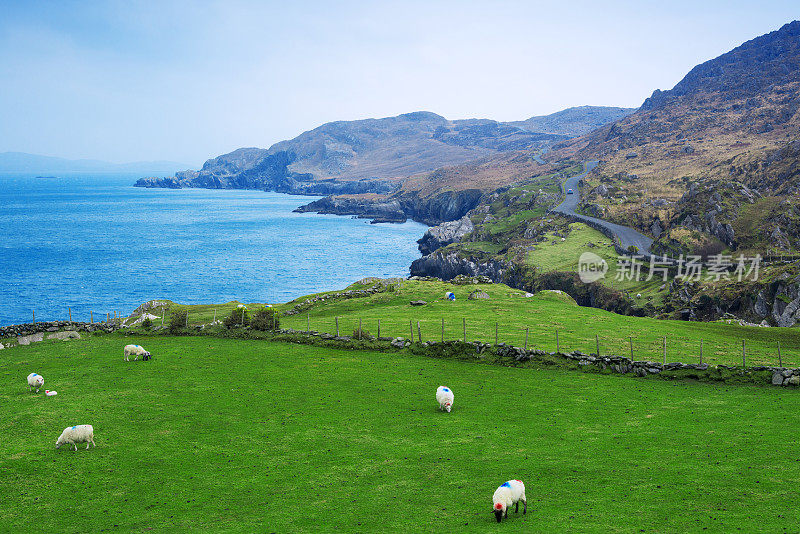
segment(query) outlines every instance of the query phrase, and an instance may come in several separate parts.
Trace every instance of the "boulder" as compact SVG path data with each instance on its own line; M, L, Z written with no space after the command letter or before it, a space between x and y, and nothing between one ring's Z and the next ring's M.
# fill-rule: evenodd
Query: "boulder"
M784 380L783 374L779 371L777 371L773 373L772 379L771 381L772 385L782 385Z
M81 337L79 333L75 331L65 330L67 331L58 332L51 334L46 337L49 339L56 339L65 340L76 339L80 339Z
M658 239L661 234L663 233L663 229L660 223L660 219L655 219L651 225L650 230L654 238Z
M416 301L411 301L410 304L412 306L423 306L427 304L427 302L423 300L414 300Z
M38 333L25 336L21 336L17 338L19 345L29 345L34 342L41 342L44 338L44 333Z
M475 290L469 294L468 299L469 300L486 299L490 299L489 294L481 290Z
M402 348L405 346L405 342L404 338L400 337L397 337L391 341L391 345L397 348Z

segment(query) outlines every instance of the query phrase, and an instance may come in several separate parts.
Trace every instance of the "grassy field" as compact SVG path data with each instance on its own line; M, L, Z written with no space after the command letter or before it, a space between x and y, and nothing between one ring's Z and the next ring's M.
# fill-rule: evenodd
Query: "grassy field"
M334 350L266 342L194 337L129 337L106 334L69 342L45 342L0 352L1 429L6 441L0 464L0 523L5 531L181 531L190 530L288 532L487 532L598 532L771 531L796 530L800 517L796 503L800 474L791 415L800 409L800 394L780 388L675 383L551 370L541 371L394 354ZM490 511L493 489L511 477L526 482L529 511L497 526ZM93 423L97 449L54 450L54 441L64 426ZM138 342L156 354L152 362L122 363L121 348L126 342ZM24 378L33 369L46 377L45 385L60 392L55 398L28 393ZM448 384L457 394L452 414L439 413L434 398L435 387Z
M600 232L582 223L569 223L569 232L563 240L552 232L548 233L544 242L538 243L527 255L525 263L536 267L542 272L558 271L563 272L578 272L579 257L585 252L591 252L606 260L608 267L605 277L599 280L601 284L619 290L626 290L633 295L642 294L642 302L649 300L655 305L660 304L666 291L659 288L665 283L657 272L650 281L646 281L649 264L644 263L641 270L642 280L626 280L622 275L618 281L618 254L612 245L611 240Z
M712 364L742 365L742 339L746 342L747 365L778 365L777 342L781 344L782 364L800 365L800 329L747 327L736 324L672 321L624 316L594 308L576 306L569 296L544 291L526 299L525 293L501 284L455 285L442 282L405 281L396 284L394 291L381 293L365 298L319 302L298 314L282 317L282 326L303 330L309 325L312 330L335 333L335 318L339 317L340 334L349 336L357 327L360 318L363 328L373 334L377 334L377 321L381 319L381 335L411 337L411 323L417 340L417 320L424 340L441 340L442 319L445 321L445 340L462 339L465 320L468 340L495 341L495 323L498 323L498 341L523 346L527 327L529 346L550 351L556 350L555 333L558 329L561 350L580 350L587 353L596 351L595 334L599 338L601 354L630 355L630 342L634 347L634 359L662 361L665 336L668 362L697 363L702 339L703 361ZM479 288L490 295L490 300L467 300L469 293ZM408 302L421 299L427 302L426 306L412 307ZM446 291L455 292L456 302L447 301L444 297ZM285 311L306 298L279 307Z

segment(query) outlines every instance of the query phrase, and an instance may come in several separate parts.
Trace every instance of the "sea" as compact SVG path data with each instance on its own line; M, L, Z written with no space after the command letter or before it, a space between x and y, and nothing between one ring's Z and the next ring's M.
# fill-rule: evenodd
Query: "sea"
M371 224L367 220L331 215L292 213L294 208L319 198L250 190L162 189L133 188L138 174L86 174L51 177L0 174L0 326L38 321L67 320L70 307L73 321L97 320L117 311L125 317L142 303L152 299L167 299L186 304L241 302L283 303L310 293L340 289L364 277L406 277L411 262L420 256L416 242L428 227L414 222Z

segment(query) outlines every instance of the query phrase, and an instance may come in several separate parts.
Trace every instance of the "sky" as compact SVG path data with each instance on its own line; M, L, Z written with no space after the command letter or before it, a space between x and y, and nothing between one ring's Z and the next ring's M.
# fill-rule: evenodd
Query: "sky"
M800 6L795 0L759 3L739 1L490 1L314 2L186 1L52 2L0 0L0 150L112 161L172 160L197 168L205 160L244 146L266 147L330 121L390 116L418 110L432 111L451 119L479 117L505 121L519 120L579 105L638 106L655 90L672 88L692 67L800 17Z

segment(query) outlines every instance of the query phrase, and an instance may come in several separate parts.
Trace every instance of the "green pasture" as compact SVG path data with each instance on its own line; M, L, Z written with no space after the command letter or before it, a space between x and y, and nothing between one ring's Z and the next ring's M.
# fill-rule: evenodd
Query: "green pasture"
M207 337L129 336L113 334L66 342L47 341L0 351L0 428L5 439L0 464L0 524L6 532L197 531L266 532L594 532L795 531L800 519L796 502L800 474L793 417L800 409L800 397L795 390L635 379L567 371L523 369L394 353L347 351L271 342ZM513 514L499 526L490 512L492 492L510 477L522 479L527 486L528 515ZM53 444L64 426L92 423L97 448L57 451ZM155 354L151 362L122 362L122 346L137 342ZM46 388L59 390L55 398L27 392L25 377L32 370L44 375ZM433 395L442 383L456 392L453 413L439 412Z
M497 341L524 347L527 331L528 347L556 351L556 330L561 352L578 350L594 354L599 340L601 355L615 354L630 357L632 344L634 360L663 361L665 344L667 362L698 363L702 341L703 362L713 364L742 365L742 341L745 341L745 365L778 365L778 342L781 347L781 364L800 366L800 331L796 328L767 328L742 326L720 322L689 322L624 316L594 308L577 306L569 296L552 292L541 292L526 298L525 292L500 284L460 285L431 281L404 281L394 285L394 290L362 298L330 300L302 307L305 297L279 307L284 312L301 303L300 313L281 317L282 326L303 330L309 329L336 334L336 317L341 335L351 335L361 322L363 329L375 336L380 319L381 336L401 336L418 340L418 322L423 341L441 341L444 320L444 340L463 339L466 325L466 339L494 343L497 327ZM490 299L468 300L469 293L479 289L489 295ZM447 301L444 294L450 290L456 295L456 302ZM410 301L425 300L425 306L411 306Z

